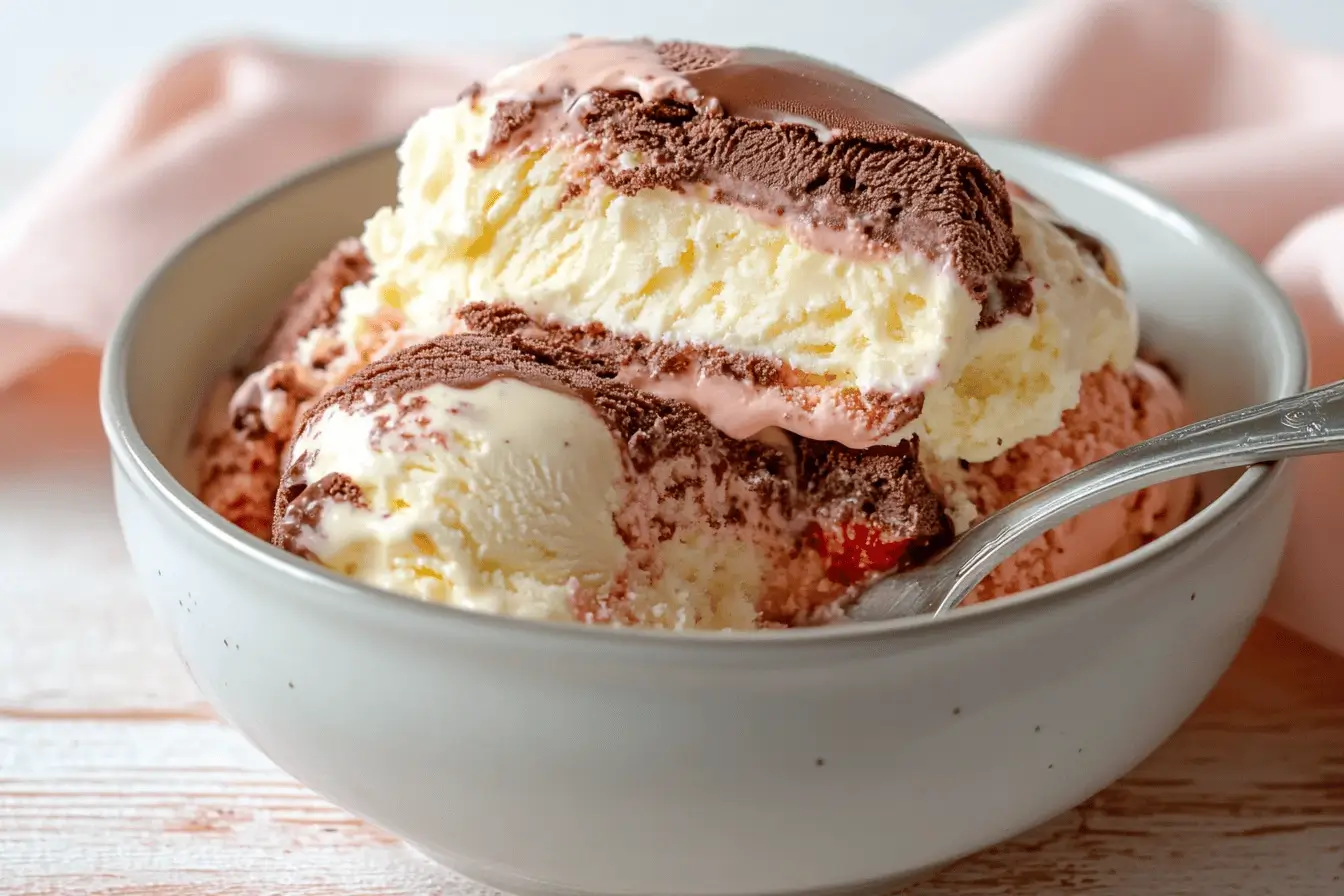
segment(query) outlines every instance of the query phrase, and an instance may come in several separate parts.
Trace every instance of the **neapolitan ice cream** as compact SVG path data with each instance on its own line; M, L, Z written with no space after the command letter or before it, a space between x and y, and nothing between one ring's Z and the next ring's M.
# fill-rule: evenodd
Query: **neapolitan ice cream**
M225 384L201 426L201 497L252 534L366 583L430 601L516 616L676 628L746 628L826 622L869 577L920 563L981 515L1073 468L1183 422L1181 399L1162 372L1136 361L1138 329L1117 264L1104 245L1001 177L953 129L919 106L843 70L782 51L576 39L425 114L403 140L397 205L374 213L361 239L342 242L296 291L247 369ZM1182 521L1193 503L1189 486L1151 488L1058 528L1000 568L976 594L985 599L1068 576L1119 555Z

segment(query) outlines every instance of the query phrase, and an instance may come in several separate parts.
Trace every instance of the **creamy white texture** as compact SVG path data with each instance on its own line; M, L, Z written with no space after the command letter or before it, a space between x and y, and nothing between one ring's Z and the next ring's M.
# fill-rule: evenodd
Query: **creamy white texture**
M1077 405L1082 375L1109 366L1121 371L1133 365L1138 345L1138 316L1120 287L1110 281L1099 263L1029 203L1014 199L1014 225L1034 287L1034 309L1028 317L1009 315L993 327L977 330L968 341L966 363L954 377L942 378L926 390L922 415L901 435L918 434L924 451L942 460L987 461L1022 441L1057 430L1064 411Z
M626 550L613 521L623 501L624 462L607 429L588 406L579 399L504 378L467 390L436 384L401 397L396 403L350 410L334 404L308 424L293 446L293 457L308 455L307 481L314 482L331 473L345 474L357 484L368 507L340 501L327 502L317 527L300 544L324 564L369 584L459 607L531 618L571 618L569 599L576 588L604 588L626 564Z

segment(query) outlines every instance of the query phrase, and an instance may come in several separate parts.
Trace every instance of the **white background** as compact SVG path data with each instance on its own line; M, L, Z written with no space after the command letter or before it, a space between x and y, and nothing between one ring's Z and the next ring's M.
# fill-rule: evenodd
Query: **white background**
M880 79L890 79L926 61L951 44L1028 4L1027 0L605 0L0 0L0 207L78 132L80 126L115 87L161 56L184 45L242 33L340 49L403 49L447 53L474 48L541 44L567 33L698 38L728 43L773 45L815 53ZM1222 5L1240 6L1295 42L1344 51L1344 0L1222 0Z

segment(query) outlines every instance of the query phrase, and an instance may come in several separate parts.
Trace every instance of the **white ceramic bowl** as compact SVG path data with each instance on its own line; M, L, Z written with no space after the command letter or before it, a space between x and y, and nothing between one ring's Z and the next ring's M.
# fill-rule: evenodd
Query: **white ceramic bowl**
M874 891L1026 830L1097 792L1139 762L1195 708L1230 661L1266 597L1285 538L1291 502L1287 468L1264 468L1204 484L1216 498L1193 521L1118 562L1056 585L933 620L746 635L673 635L515 621L429 605L362 587L233 530L179 483L190 422L202 392L271 316L282 296L330 246L393 195L395 158L386 147L340 160L254 200L194 240L161 270L128 311L106 355L101 404L112 447L118 509L134 565L198 684L221 712L280 766L336 803L381 825L470 876L516 892L714 896ZM1207 414L1291 394L1305 382L1304 342L1288 304L1252 263L1219 236L1168 205L1084 162L1015 142L978 140L991 162L1114 244L1143 313L1147 343L1182 372L1193 407Z

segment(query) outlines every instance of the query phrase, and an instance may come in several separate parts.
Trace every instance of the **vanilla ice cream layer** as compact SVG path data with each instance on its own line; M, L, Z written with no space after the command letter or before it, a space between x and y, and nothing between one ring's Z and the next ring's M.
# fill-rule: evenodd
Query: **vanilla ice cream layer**
M946 369L959 369L981 309L941 261L904 253L867 261L803 247L787 229L736 207L711 201L708 188L676 192L660 187L625 196L594 181L581 196L570 193L581 153L567 145L509 156L483 164L468 158L488 139L491 109L463 104L429 113L412 127L401 149L399 206L378 212L368 224L363 238L376 273L370 285L347 294L347 338L355 340L367 320L388 308L401 313L406 330L425 336L443 333L455 308L475 302L509 302L540 318L572 324L599 323L616 333L682 343L720 346L732 352L776 358L820 384L914 394Z

